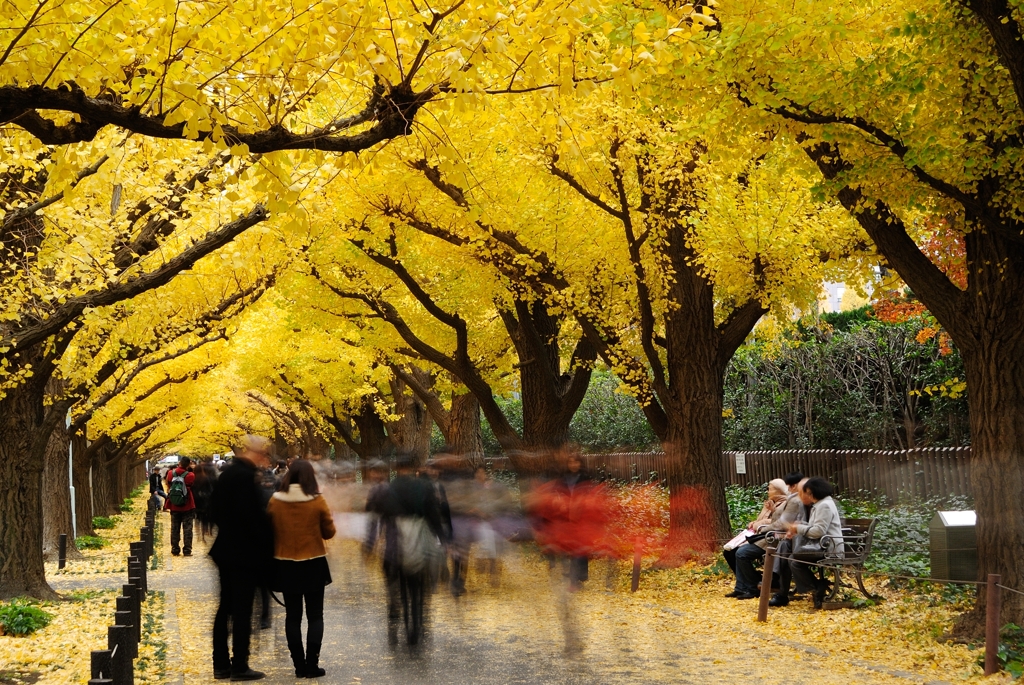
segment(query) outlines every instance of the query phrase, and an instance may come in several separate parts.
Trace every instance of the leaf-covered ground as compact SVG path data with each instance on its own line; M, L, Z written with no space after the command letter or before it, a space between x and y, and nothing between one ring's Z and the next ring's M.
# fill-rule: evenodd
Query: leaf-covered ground
M327 591L326 634L322 663L333 683L624 683L647 682L698 683L713 682L776 683L781 672L802 683L918 683L980 679L976 651L935 640L950 624L954 611L936 595L901 593L874 586L888 596L880 605L857 610L813 611L808 601L771 611L769 624L756 624L756 602L722 598L730 588L728 579L699 568L645 572L639 594L630 594L626 565L614 567L610 591L605 587L608 566L602 561L591 564L591 580L581 593L569 594L561 573L528 548L520 548L506 558L499 588L492 588L486 575L471 571L469 594L457 602L441 590L431 598L429 637L420 652L386 648L383 589L377 564L363 565L356 544L333 543L329 555L335 582ZM186 684L210 681L209 644L216 590L209 561L200 556L175 559L176 613L182 656L180 667ZM294 682L283 631L283 610L275 606L272 629L257 632L251 665L268 672L271 682Z
M97 532L110 543L102 549L85 551L85 560L70 562L64 570L57 572L56 563L47 564L47 576L63 601L40 603L40 607L54 617L47 627L25 637L0 636L0 685L17 685L35 683L42 685L83 684L90 679L90 651L107 648L107 627L113 623L116 596L127 579L126 559L130 542L137 540L144 518L146 493L133 499L131 510L120 515L114 528ZM141 684L164 682L165 676L166 645L164 638L165 599L163 593L151 589L143 610L143 638L136 663L135 682Z

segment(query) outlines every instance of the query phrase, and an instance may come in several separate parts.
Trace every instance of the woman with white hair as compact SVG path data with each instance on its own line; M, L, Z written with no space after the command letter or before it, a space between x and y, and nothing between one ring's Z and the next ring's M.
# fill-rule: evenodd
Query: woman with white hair
M756 536L763 530L777 526L783 516L789 509L787 505L793 494L793 489L802 478L802 474L791 474L782 479L775 479L770 482L768 488L768 497L758 518L748 526L748 530ZM752 599L758 596L757 581L758 574L754 568L754 562L765 555L765 550L759 539L752 543L749 539L735 548L733 569L736 577L735 589L726 596L738 599Z

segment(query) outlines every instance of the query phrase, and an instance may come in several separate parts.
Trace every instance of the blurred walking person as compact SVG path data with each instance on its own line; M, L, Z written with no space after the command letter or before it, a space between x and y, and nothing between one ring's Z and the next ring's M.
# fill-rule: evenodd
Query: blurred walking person
M272 497L267 509L274 528L275 551L274 589L282 592L286 609L285 632L297 678L315 678L324 676L326 671L318 666L324 631L324 587L332 582L324 541L335 536L336 530L329 507L321 495L312 464L306 460L296 458L282 475L279 489ZM307 621L307 639L304 651L301 630L304 604Z
M196 510L196 505L193 490L195 475L190 469L191 461L189 457L181 457L177 467L168 471L167 476L167 494L164 507L171 513L171 526L170 539L172 556L179 556L183 551L185 556L191 556L192 552L193 532L193 526ZM182 534L184 528L183 550L182 547Z
M211 462L201 462L196 465L195 472L195 481L192 489L196 507L195 511L196 519L199 525L203 542L207 539L205 535L212 534L212 522L210 516L210 500L216 480L220 473Z
M428 586L431 565L438 562L442 553L440 541L444 534L438 500L431 482L415 477L414 463L411 456L402 456L397 459L396 468L399 476L386 488L374 488L368 500L367 509L380 517L385 539L383 564L388 596L388 641L391 646L396 645L399 620L403 620L408 644L416 647L422 635L425 616L425 592Z
M220 601L213 625L213 666L215 679L242 681L262 679L264 674L249 667L251 623L256 586L265 583L274 551L273 532L267 515L261 486L258 481L261 477L260 469L270 466L271 441L263 437L246 435L235 450L235 456L217 480L211 497L210 510L212 520L219 530L209 554L218 567L220 583ZM228 648L229 618L231 622L232 645L230 654Z

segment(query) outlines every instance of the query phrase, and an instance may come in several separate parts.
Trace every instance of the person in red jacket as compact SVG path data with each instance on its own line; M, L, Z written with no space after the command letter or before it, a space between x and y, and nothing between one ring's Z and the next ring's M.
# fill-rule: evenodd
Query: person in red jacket
M191 556L192 552L193 530L193 524L195 517L196 507L192 489L195 478L194 473L190 470L191 460L187 457L182 457L177 468L169 470L166 477L167 495L164 508L171 512L171 539L172 555L177 556L183 552L185 556ZM184 527L184 538L183 551L180 545L182 533Z

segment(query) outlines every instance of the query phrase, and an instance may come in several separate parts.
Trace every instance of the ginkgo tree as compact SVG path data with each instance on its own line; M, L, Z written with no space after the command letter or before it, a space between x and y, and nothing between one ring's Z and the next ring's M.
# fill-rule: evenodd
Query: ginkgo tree
M713 62L701 61L723 92L729 90L744 104L770 114L796 137L821 174L821 192L835 197L870 236L882 254L953 339L964 360L971 401L972 482L978 519L979 581L997 572L1006 586L1024 588L1024 563L1017 551L1024 541L1024 514L1018 505L1024 485L1024 180L1024 14L1020 3L1003 0L915 1L898 5L875 2L802 3L795 6L740 1L720 8L720 30L705 37ZM959 282L944 267L943 252L928 248L935 224L944 222L964 249L967 280ZM1003 593L1003 621L1024 621L1024 596ZM959 625L968 633L981 632L986 598L981 592L975 612Z
M761 316L771 310L788 319L795 307L812 305L826 276L844 275L854 282L866 276L872 253L862 233L838 205L818 203L811 192L815 172L792 141L727 99L719 110L694 107L651 114L609 89L575 97L538 96L529 110L524 102L490 107L469 128L447 120L444 145L404 146L394 164L418 175L385 201L369 198L380 215L421 233L421 239L460 248L551 310L571 314L585 338L636 397L671 459L668 481L677 497L671 524L678 539L673 552L707 551L729 531L719 454L723 374L730 357ZM734 125L719 134L710 124L733 116Z

